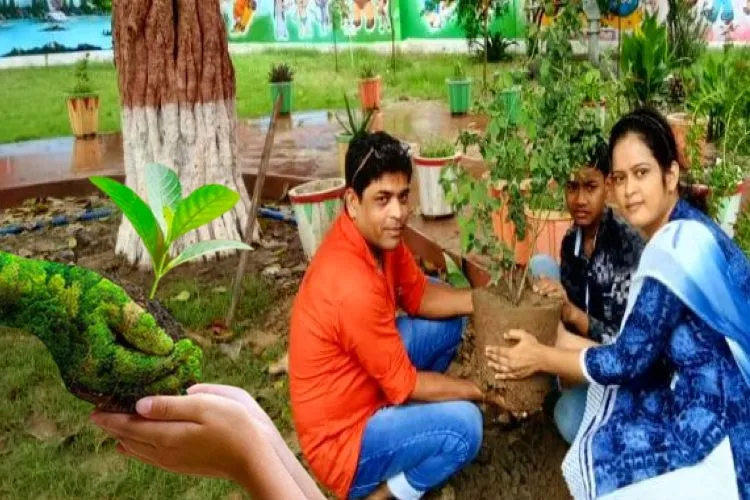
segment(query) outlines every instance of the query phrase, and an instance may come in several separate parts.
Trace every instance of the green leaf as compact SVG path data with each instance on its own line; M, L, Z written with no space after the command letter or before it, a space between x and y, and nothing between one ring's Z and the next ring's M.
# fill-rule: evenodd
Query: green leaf
M178 203L168 241L174 241L183 235L208 223L220 216L232 208L240 198L239 194L224 186L214 184L201 187L192 192L189 196Z
M227 250L251 250L252 248L246 244L239 241L231 240L210 240L196 243L188 247L179 255L167 265L164 274L180 265L208 254L214 253L218 251Z
M471 288L471 285L465 275L461 271L459 267L448 254L444 252L444 258L446 265L446 278L449 284L457 288Z
M158 262L160 255L163 250L163 235L151 209L132 189L114 180L107 177L94 176L89 179L93 184L110 197L132 224L136 232L142 240L153 262Z
M149 205L164 234L169 234L169 226L164 216L164 209L168 208L174 211L182 196L182 188L177 174L172 170L160 164L153 163L146 165L147 195Z

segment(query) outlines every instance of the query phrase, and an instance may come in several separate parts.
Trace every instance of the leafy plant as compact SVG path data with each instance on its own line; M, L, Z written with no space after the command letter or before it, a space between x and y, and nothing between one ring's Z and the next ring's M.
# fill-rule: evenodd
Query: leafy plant
M374 110L367 110L364 114L352 109L347 95L344 92L344 99L347 116L347 120L346 122L340 118L338 114L334 114L340 125L344 128L344 134L350 136L352 140L367 133Z
M287 63L280 63L282 64L273 65L269 73L269 83L278 83L289 82L293 81L294 72L291 68Z
M154 275L154 280L149 297L154 298L160 280L171 270L182 264L216 252L230 250L251 250L249 246L242 242L230 240L211 240L198 242L186 248L177 257L172 257L170 251L173 244L184 235L210 222L234 207L239 199L239 195L225 186L212 184L202 186L183 199L181 185L179 179L174 171L162 165L150 164L146 166L148 204L143 200L130 188L110 178L97 176L89 178L91 182L111 198L130 222L142 241L151 258Z
M656 14L647 14L641 26L640 32L623 36L620 62L622 71L625 76L625 95L630 104L631 108L647 105L653 106L659 103L666 93L666 81L672 67L672 61L670 56L666 26L659 23Z
M526 283L527 273L515 266L514 252L516 247L500 241L494 233L493 214L504 208L510 220L515 224L516 240L521 242L526 236L525 198L523 186L529 170L529 155L530 147L526 135L526 129L511 122L507 101L498 94L489 103L482 103L482 112L488 116L488 123L484 134L463 130L457 139L465 152L469 146L478 145L480 154L488 167L488 178L478 179L458 164L450 165L444 168L441 174L441 181L447 200L456 210L462 251L466 254L475 253L485 258L491 278L490 285L504 284L510 300L515 304L519 303ZM528 106L522 106L518 123L525 123L526 117L524 111ZM493 193L489 187L502 184L501 194Z
M453 81L462 81L466 80L466 74L460 62L457 62L454 67L452 78Z
M746 255L750 258L750 210L746 209L739 214L735 227L735 231L734 238L739 247L744 251Z
M690 0L668 0L667 23L670 57L674 64L679 67L688 67L695 63L707 49L707 32L709 28L708 23L704 20L696 6L695 2Z
M486 39L486 50L484 43L477 40L473 40L471 48L475 50L476 56L493 63L510 60L512 57L508 50L511 46L518 45L514 39L504 37L500 32L489 33Z
M74 68L75 82L72 92L72 95L81 97L91 95L94 93L90 78L88 69L89 67L89 54L87 53L85 57L77 61Z
M455 154L455 144L440 137L432 137L423 144L420 149L420 156L427 158L442 158L453 157Z
M345 0L331 0L328 5L329 14L331 22L331 29L334 46L335 66L335 71L339 72L337 36L337 32L342 28L343 21L349 17L349 3Z
M363 63L360 68L360 79L371 79L377 77L377 71L374 65L370 63Z

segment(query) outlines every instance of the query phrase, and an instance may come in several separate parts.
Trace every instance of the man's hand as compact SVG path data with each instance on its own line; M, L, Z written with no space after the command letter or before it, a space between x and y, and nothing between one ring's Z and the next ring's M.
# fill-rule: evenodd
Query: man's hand
M485 351L488 358L488 367L496 372L495 379L500 380L507 380L527 378L540 370L541 364L538 341L533 335L521 330L511 330L504 334L504 339L510 341L514 340L518 342L511 347L488 346Z

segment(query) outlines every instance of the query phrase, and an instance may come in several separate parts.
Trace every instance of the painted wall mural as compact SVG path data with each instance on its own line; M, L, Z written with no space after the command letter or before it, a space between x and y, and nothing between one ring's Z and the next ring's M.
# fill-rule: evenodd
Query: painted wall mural
M456 21L457 0L441 0L428 2L424 0L220 0L230 42L262 42L331 43L332 37L331 2L343 2L346 11L341 28L337 33L338 41L363 43L390 40L393 29L397 40L416 39L450 39L463 38L463 33ZM85 50L107 50L112 48L110 10L112 0L0 0L0 56L28 55ZM721 42L729 37L740 42L750 42L750 0L695 0L695 6L710 25L708 41ZM605 41L616 41L621 31L629 31L640 25L645 11L666 13L667 0L610 0L610 12L603 17L601 39ZM508 13L495 21L495 25L507 37L522 37L525 25L524 0L514 0ZM389 8L394 19L388 18Z

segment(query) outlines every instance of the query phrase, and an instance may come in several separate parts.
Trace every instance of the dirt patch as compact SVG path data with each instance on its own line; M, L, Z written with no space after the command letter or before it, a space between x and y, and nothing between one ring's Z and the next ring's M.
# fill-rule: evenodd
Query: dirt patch
M541 408L546 397L552 388L552 377L545 374L538 374L524 380L516 381L494 381L494 372L486 367L485 347L489 345L508 346L514 344L503 339L503 333L511 329L522 329L536 336L540 343L550 345L554 343L561 312L561 304L557 301L545 299L532 294L526 294L523 301L518 306L514 306L498 293L485 289L477 289L473 295L475 314L473 319L476 333L476 367L479 379L485 388L494 388L505 401L509 410L516 412L533 412Z

